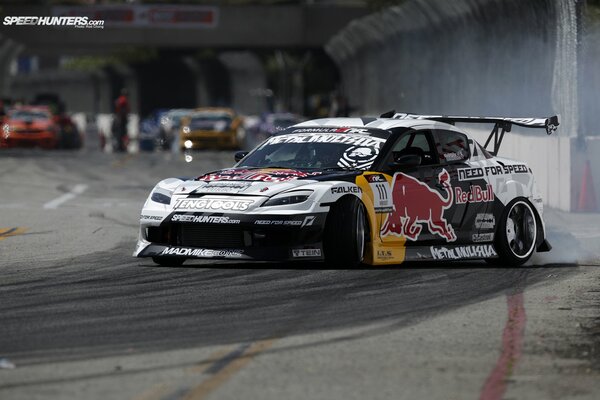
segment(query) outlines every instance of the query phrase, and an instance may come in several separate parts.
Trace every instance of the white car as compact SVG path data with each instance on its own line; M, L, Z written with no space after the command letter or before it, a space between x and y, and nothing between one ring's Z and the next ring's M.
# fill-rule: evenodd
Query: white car
M525 162L510 160L496 156L504 134L514 125L545 129L549 135L558 127L558 117L538 119L429 116L387 113L380 118L328 118L303 122L270 137L250 152L236 152L237 164L231 168L212 172L187 180L169 178L158 183L148 197L141 212L139 238L133 256L150 257L159 264L179 265L186 259L200 258L241 260L322 261L341 266L399 264L406 261L483 259L508 265L521 265L536 251L549 251L542 215L543 205L532 172ZM491 123L494 127L485 146L480 145L469 134L454 126L456 122Z

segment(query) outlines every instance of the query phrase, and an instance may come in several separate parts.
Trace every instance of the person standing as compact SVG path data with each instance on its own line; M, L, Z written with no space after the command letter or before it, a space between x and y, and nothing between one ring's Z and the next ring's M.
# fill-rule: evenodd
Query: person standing
M124 87L121 91L121 95L115 100L115 112L113 126L113 135L117 143L117 150L122 152L126 151L127 141L127 124L130 111L130 107L127 90Z

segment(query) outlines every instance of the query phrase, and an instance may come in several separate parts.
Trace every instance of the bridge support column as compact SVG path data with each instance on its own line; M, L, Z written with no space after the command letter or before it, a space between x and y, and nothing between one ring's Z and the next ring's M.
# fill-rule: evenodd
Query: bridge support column
M259 114L268 110L265 96L261 94L266 91L267 84L265 72L261 60L253 53L246 51L238 52L225 52L220 55L219 59L228 70L230 75L230 79L232 102L232 107L241 113L250 114Z
M12 97L10 93L9 88L11 78L10 67L12 62L23 49L23 46L20 45L12 40L0 35L0 97Z

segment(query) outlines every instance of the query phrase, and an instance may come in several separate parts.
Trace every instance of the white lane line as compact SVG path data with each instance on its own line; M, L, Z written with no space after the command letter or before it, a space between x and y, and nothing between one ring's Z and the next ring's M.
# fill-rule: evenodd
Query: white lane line
M75 185L71 191L60 196L59 197L48 202L43 205L43 209L56 209L62 204L72 199L86 191L88 187L88 185L83 184Z

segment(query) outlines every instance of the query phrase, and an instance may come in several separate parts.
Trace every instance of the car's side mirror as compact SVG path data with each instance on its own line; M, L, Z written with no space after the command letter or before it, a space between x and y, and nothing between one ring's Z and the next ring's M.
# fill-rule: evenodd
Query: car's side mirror
M242 160L249 152L247 151L239 151L235 153L234 158L236 162L238 162Z
M419 155L409 154L398 157L394 162L389 165L394 171L401 168L412 168L420 166L422 162L422 157Z

